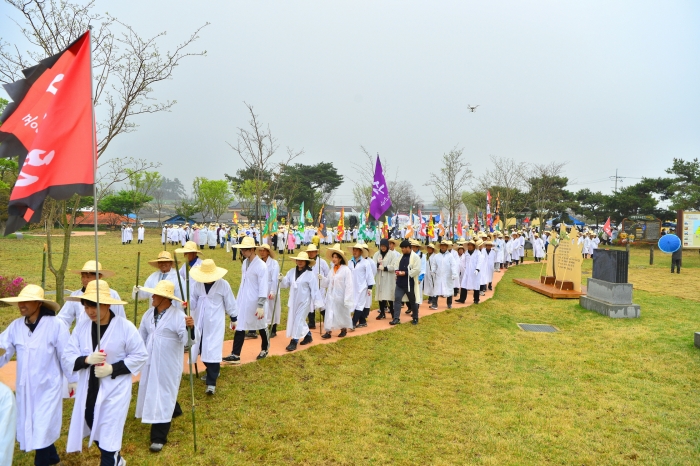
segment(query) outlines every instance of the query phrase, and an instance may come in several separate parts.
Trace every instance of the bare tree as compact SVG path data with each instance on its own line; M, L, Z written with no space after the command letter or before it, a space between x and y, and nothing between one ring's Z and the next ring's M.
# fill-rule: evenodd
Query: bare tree
M547 216L562 202L563 188L567 183L568 180L562 176L564 167L569 162L552 162L548 164L533 164L531 167L527 176L527 184L529 188L527 196L530 207L539 220L540 228L544 227Z
M303 154L304 150L296 151L288 147L286 158L281 162L275 162L274 157L279 146L276 139L272 134L269 125L265 128L259 118L255 113L252 105L244 102L250 115L249 128L238 128L237 141L235 146L227 142L227 143L241 159L248 173L253 177L251 185L255 209L255 223L259 223L262 200L269 205L277 196L277 185L271 182L273 175L279 173L282 167L289 164L296 158Z
M94 88L93 102L100 118L100 105L106 106L106 115L96 123L98 134L98 157L103 155L111 142L118 135L135 131L137 127L134 117L145 114L169 111L176 101L158 102L153 95L155 83L171 79L175 69L185 57L206 55L206 51L193 53L186 50L199 38L199 33L208 23L198 28L171 52L160 52L159 43L166 32L147 38L140 37L134 29L108 14L102 15L93 11L96 1L90 0L83 4L52 0L5 0L19 12L24 21L14 21L29 46L29 50L21 51L19 44L10 45L0 39L0 82L7 83L23 78L22 70L34 65L44 58L57 54L85 33L89 26L94 26L92 35ZM64 278L70 254L70 243L74 220L68 222L69 212L72 220L81 204L80 196L74 196L71 200L55 202L47 198L43 219L47 227L47 237L49 268L56 278L56 301L63 303ZM55 268L51 251L51 233L54 222L63 224L64 241L61 264Z
M472 178L472 170L469 168L470 164L463 157L463 149L459 149L455 146L449 153L444 154L442 158L443 166L438 173L431 173L430 181L424 184L431 187L437 205L449 211L450 221L449 227L452 232L452 225L455 220L455 215L462 201L462 193L467 183Z
M412 183L405 180L397 180L388 183L392 201L392 212L397 213L403 212L407 213L411 210L417 210L422 208L423 200L416 192Z
M497 157L491 154L489 168L476 182L476 190L485 192L489 190L493 198L493 203L497 197L500 201L500 214L503 216L504 226L507 227L508 218L512 216L524 206L525 198L523 191L527 185L526 181L530 168L529 164L525 162L518 162L511 158ZM491 209L495 213L496 204L492 204Z

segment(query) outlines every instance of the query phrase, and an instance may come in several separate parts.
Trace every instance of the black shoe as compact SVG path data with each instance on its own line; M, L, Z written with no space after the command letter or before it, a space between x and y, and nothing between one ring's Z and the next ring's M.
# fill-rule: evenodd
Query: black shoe
M367 327L367 323L361 323L356 326L358 328L362 328Z
M379 315L376 318L376 320L379 320L386 319L386 315L384 311L380 311Z
M418 320L419 319L415 318L413 319L412 319L411 323L413 324L411 325L416 325L418 324Z
M327 332L320 338L325 339L330 339L331 337L331 333L329 332Z
M463 304L467 301L460 300L456 300L453 302Z
M238 356L234 354L230 354L229 356L222 358L222 361L236 365L240 364L240 356Z
M390 325L397 325L401 324L401 323L400 319L394 318L390 323Z
M314 324L313 326L309 326L310 331L311 330L315 330L317 328Z
M268 356L268 351L262 350L259 354L256 359L259 360L263 359Z
M488 288L489 291L492 291L493 290L492 285L489 285Z
M257 339L258 337L256 331L252 330L250 331L248 331L245 336L245 339Z
M410 308L406 310L405 313L406 314L411 314L412 311L410 309Z
M298 342L293 340L292 340L288 346L285 349L290 352L296 350Z
M277 336L277 324L273 324L271 330L270 338L273 338Z
M474 301L473 304L478 305L479 303L479 301Z
M345 337L347 335L347 331L346 329L342 329L339 335L337 336L340 338Z
M313 340L311 334L307 334L304 338L300 343L300 345L306 345L312 342L313 342Z

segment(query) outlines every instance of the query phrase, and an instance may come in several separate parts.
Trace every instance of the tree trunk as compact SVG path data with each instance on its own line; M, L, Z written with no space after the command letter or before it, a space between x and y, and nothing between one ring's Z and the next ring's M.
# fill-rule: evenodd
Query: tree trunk
M55 276L56 296L56 301L62 306L64 302L65 275L68 265L70 254L71 236L74 225L74 215L69 222L67 215L67 201L63 201L54 207L59 211L61 219L63 234L63 248L61 264L57 269L54 265L53 260L52 236L53 224L55 217L53 214L47 224L47 244L48 266L51 273ZM75 196L73 213L75 212L79 203L79 196Z

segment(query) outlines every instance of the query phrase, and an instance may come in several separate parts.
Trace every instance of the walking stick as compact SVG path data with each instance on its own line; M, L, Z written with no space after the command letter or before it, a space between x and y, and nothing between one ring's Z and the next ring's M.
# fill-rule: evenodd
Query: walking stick
M140 259L140 250L137 254L136 278L136 286L140 285L139 284ZM136 327L137 323L137 319L138 301L138 293L135 300L134 301L134 324Z
M187 329L188 343L188 352L189 374L191 393L192 420L193 426L193 435L194 451L196 452L197 449L196 444L196 428L195 413L194 390L194 386L192 366L192 343L190 331L191 330ZM187 316L190 316L189 299L189 273L188 264L185 264L187 283L187 294L185 295L182 285L182 281L179 272L179 266L176 253L174 259L176 267L176 273L181 294L181 298L187 296L187 300L185 310Z

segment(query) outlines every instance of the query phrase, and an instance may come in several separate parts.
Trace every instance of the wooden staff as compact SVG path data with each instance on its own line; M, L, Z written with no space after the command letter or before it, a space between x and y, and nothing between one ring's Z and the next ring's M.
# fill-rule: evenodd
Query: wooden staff
M195 411L194 390L194 386L192 366L192 343L190 329L186 328L188 339L188 350L189 372L189 376L191 392L191 406L193 430L193 435L194 451L197 452L196 439L196 428ZM187 296L185 308L186 315L190 317L189 300L189 272L188 263L185 264L187 284L187 294L184 293L179 272L179 267L176 253L173 255L176 268L176 273L181 294L181 298Z
M140 250L137 254L136 278L136 285L138 288L139 284L140 261ZM134 325L138 327L137 322L138 299L138 294L137 292L134 302Z
M274 325L274 321L276 313L276 303L279 298L280 284L280 280L278 276L277 282L278 281L276 293L272 311L272 315L271 319L270 326ZM283 249L283 253L282 264L280 268L280 273L281 275L283 269L286 256ZM270 331L268 328L268 335L270 335Z

